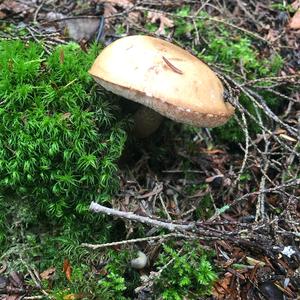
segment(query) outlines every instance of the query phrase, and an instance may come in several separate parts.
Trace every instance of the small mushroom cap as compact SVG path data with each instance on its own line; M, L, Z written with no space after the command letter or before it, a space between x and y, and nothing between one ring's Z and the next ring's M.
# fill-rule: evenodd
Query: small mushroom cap
M128 36L115 41L104 49L97 58L89 72L99 84L109 91L144 105L175 121L201 127L212 127L223 125L234 113L234 107L223 99L223 86L220 80L208 66L185 50L164 40L147 36Z

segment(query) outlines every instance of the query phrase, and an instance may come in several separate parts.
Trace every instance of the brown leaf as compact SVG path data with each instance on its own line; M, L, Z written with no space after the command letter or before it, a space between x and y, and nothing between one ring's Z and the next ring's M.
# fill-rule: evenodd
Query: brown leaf
M107 18L108 18L113 15L117 13L118 12L116 8L111 4L109 3L105 3L104 6L104 17Z
M128 14L128 19L131 23L135 24L139 24L141 20L141 12L137 11L133 11Z
M224 277L217 281L214 285L212 293L215 298L215 299L219 300L227 298L225 297L229 295L230 295L230 285L232 277L232 274L228 273L226 273Z
M124 8L129 8L133 6L133 4L131 0L99 0L96 2L100 3L111 4L109 5L118 6Z
M290 21L289 26L292 29L300 29L300 10L298 10L294 15Z
M5 15L7 14L1 11L0 12L0 19L2 19L6 18L7 15Z
M72 269L71 265L68 259L64 259L63 267L63 271L65 274L68 281L71 281L71 277Z
M279 31L278 33L278 31L271 28L270 28L266 37L266 41L267 40L271 42L273 42L277 40L278 38Z
M41 279L47 280L51 278L52 278L55 273L56 269L55 267L51 267L41 273L40 274Z
M7 300L15 300L19 299L19 295L10 295L6 296L7 297L3 299Z
M225 152L224 150L218 149L203 149L203 152L211 155L215 155L216 153L216 155L220 154L224 154Z
M18 1L4 0L0 5L0 11L4 11L7 14L22 14L26 13L29 9L29 6L23 3L20 2L22 1Z
M300 0L297 0L291 3L291 7L295 10L300 9Z
M170 19L165 16L164 14L155 12L149 12L147 17L150 21L152 23L156 23L158 20L160 25L158 29L155 33L160 35L164 35L165 33L165 28L171 28L175 25L174 24L173 20Z

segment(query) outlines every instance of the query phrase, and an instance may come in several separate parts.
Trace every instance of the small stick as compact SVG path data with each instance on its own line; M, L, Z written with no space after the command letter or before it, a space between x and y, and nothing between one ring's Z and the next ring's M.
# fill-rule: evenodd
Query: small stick
M94 250L97 249L108 247L117 246L126 244L142 242L146 241L161 240L165 240L173 237L177 238L178 237L190 239L195 237L193 236L177 233L172 233L170 234L169 234L154 236L144 238L140 238L115 242L102 244L96 244L82 243L81 246L90 248Z
M181 231L185 231L192 230L195 226L195 224L193 223L187 225L183 225L179 224L169 223L153 219L149 217L145 217L143 216L137 215L131 212L125 212L105 207L93 201L90 205L90 210L97 213L103 213L108 215L112 215L120 218L124 218L133 221L138 222L152 226L159 227L167 229L172 232L177 230Z
M37 18L38 14L45 2L45 0L43 0L39 6L37 8L34 14L33 23L37 23Z

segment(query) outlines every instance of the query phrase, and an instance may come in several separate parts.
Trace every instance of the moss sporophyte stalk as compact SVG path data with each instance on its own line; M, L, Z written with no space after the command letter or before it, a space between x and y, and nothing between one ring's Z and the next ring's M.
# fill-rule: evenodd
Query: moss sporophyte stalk
M56 48L50 56L46 55L41 46L36 43L24 43L20 41L0 41L0 120L0 184L1 194L32 201L36 210L41 211L49 216L61 218L74 213L83 213L87 208L89 201L101 198L105 199L118 188L118 182L116 174L117 168L116 161L121 154L126 138L125 132L122 128L122 123L114 117L112 106L107 98L97 92L92 79L87 72L89 68L99 51L99 47L93 45L87 53L83 52L77 44L72 43Z

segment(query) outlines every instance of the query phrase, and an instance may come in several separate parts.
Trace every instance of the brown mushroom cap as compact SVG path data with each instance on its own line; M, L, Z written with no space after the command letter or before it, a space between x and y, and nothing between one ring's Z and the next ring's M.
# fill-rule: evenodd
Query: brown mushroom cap
M147 36L128 36L115 41L103 50L97 58L89 72L100 85L114 93L142 104L175 121L202 127L214 127L224 124L234 113L233 105L223 101L223 87L221 82L215 74L208 66L188 52L175 45L163 40Z

